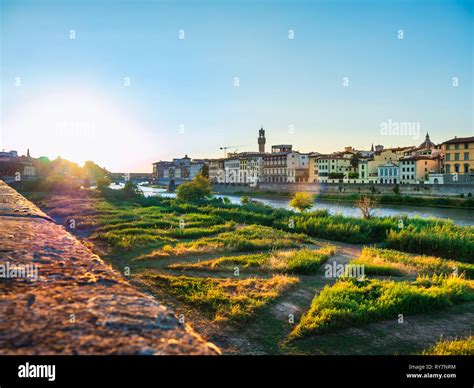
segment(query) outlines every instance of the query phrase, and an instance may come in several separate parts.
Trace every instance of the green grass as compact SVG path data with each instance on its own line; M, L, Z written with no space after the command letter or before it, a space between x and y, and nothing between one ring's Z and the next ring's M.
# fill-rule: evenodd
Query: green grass
M229 232L219 234L213 237L207 237L198 239L191 242L185 242L172 245L167 245L144 256L142 256L138 259L150 259L166 257L176 257L190 255L200 255L205 254L260 251L271 249L294 248L301 246L304 242L310 242L307 236L300 234L293 234L268 227L255 225L251 225Z
M123 199L112 190L103 193L83 192L51 196L34 194L35 200L54 216L64 217L66 225L70 219L74 219L78 230L91 229L99 233L113 232L98 236L98 241L102 238L109 244L118 244L119 249L127 249L127 239L123 240L123 234L113 235L121 229L142 228L148 237L138 240L134 237L129 237L130 249L137 249L155 244L160 247L161 241L153 237L153 232L148 233L147 229L177 229L167 233L160 233L161 237L187 239L209 236L216 231L206 229L230 223L267 226L283 230L289 233L302 233L309 236L344 242L364 244L373 243L384 243L390 248L413 253L417 253L470 262L474 257L474 227L462 227L445 220L398 217L390 217L366 219L336 215L330 215L327 211L319 210L302 214L283 209L277 209L258 203L251 203L243 205L227 204L218 199L214 199L193 204L181 203L170 198L159 197ZM178 230L180 223L184 222L184 230ZM187 231L188 228L199 228Z
M291 286L298 282L297 278L281 275L276 275L268 279L251 278L242 280L227 278L199 278L183 276L173 276L147 272L140 274L137 278L151 291L157 290L167 292L185 303L197 308L202 312L215 321L240 320L250 317L256 310L277 297Z
M399 314L405 315L429 312L438 309L449 307L456 303L466 302L474 300L473 282L459 277L449 277L433 275L432 277L420 277L414 282L401 282L373 279L369 279L362 281L351 279L338 280L334 285L327 286L313 299L310 308L289 336L290 340L331 331L341 328L387 319L397 319Z
M463 274L468 278L474 278L474 264L470 264L431 256L416 256L394 250L364 247L359 258L351 261L351 264L364 265L364 270L366 275L399 276L409 275L438 274L453 274L456 270L459 275Z
M386 241L387 247L400 250L414 253L429 254L457 260L461 260L474 263L474 227L463 227L447 224L442 224L424 228L418 228L414 225L409 225L400 230L389 230Z
M306 248L298 250L280 251L275 251L267 253L251 254L235 256L226 256L195 263L178 263L170 264L168 268L173 269L177 269L201 271L216 271L233 273L236 266L237 267L244 270L270 272L278 272L294 274L312 274L318 271L321 265L327 261L335 252L334 246L327 246L320 249L312 249Z
M474 337L472 335L462 339L447 340L440 340L436 345L422 353L424 355L439 355L443 356L460 355L474 355Z

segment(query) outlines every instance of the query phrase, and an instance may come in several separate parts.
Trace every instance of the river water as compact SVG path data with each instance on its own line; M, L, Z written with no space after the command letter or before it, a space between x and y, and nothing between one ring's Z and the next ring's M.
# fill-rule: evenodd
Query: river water
M388 205L384 204L374 210L374 215L382 217L387 216L396 216L405 215L409 217L431 218L450 219L455 223L462 226L474 226L474 210L464 209L448 208L421 207L397 205ZM347 202L325 201L316 201L312 210L319 209L326 209L331 214L339 214L344 216L361 217L360 211ZM284 197L262 196L253 197L249 196L252 200L259 202L278 208L291 209L289 205L289 199ZM167 193L165 189L146 187L148 186L139 186L145 196L158 196L174 197L176 193ZM233 203L240 204L240 196L234 195L214 195L217 197L227 197ZM113 184L109 187L116 189L122 188L123 184L117 185Z

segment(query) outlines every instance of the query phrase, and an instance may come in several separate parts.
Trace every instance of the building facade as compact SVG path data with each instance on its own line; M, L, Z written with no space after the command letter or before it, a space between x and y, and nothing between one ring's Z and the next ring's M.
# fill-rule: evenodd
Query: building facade
M473 137L455 138L442 143L442 152L444 155L444 179L445 183L474 183L474 135Z
M188 181L194 179L197 174L202 172L204 165L208 162L201 160L193 160L186 155L182 158L174 158L173 161L160 161L153 164L153 168L152 179L155 181L161 181L168 182L172 180L183 181Z

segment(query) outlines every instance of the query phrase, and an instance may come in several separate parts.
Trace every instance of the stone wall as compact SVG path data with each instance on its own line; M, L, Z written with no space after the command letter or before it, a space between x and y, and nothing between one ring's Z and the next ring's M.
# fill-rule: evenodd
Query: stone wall
M221 353L216 346L206 342L188 325L182 326L173 313L150 296L131 285L119 274L61 226L56 224L38 208L0 180L0 354L34 355L65 354L202 354L209 355ZM15 271L26 269L31 277L14 277Z
M369 194L373 192L381 194L394 194L397 186L400 193L405 195L442 197L459 196L463 193L466 198L469 194L474 196L474 185L470 184L445 184L441 185L409 184L398 185L382 184L357 184L314 183L259 183L257 187L253 187L242 184L213 184L213 190L220 193L229 194L237 192L256 192L254 191L281 193L293 193L299 191L303 191L315 193L341 194Z

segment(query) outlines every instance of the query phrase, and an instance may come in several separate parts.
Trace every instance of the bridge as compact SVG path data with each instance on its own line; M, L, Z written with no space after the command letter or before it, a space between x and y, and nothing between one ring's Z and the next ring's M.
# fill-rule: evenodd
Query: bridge
M128 180L134 183L148 182L152 180L152 173L122 173L118 172L120 173L109 173L108 175L109 179L113 182L124 182Z

